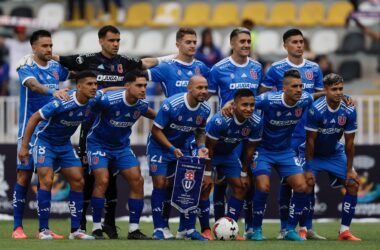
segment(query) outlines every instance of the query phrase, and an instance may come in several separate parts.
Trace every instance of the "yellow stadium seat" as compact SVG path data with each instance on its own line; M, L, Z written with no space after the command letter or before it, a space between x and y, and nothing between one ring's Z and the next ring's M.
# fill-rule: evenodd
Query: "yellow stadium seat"
M238 26L240 23L239 24L238 11L238 7L235 3L231 3L225 2L226 3L221 3L217 5L214 9L213 15L212 18L207 26L214 27Z
M319 2L305 2L307 3L303 4L300 10L299 14L299 18L295 23L295 25L300 26L305 26L309 27L319 25L324 21L325 13L325 9L323 4Z
M197 3L193 3L191 4L186 8L183 20L180 22L180 26L187 26L191 27L202 26L206 26L209 20L210 12L210 8L208 4L199 2Z
M261 2L256 2L258 3L249 3L244 6L243 11L241 17L242 20L247 19L252 20L255 24L256 25L265 25L267 21L268 11L267 6L265 3Z
M116 20L117 12L118 7L113 3L112 4L111 2L109 11L110 17L108 21L103 21L101 20L104 13L103 9L100 9L97 14L92 16L96 18L93 18L91 21L90 19L90 24L95 27L101 27L105 25L115 25L117 24Z
M279 2L281 3L276 3L272 8L270 19L267 24L269 26L279 26L277 27L291 25L294 23L296 14L296 5L292 2Z
M150 3L137 3L130 6L127 11L127 18L123 24L121 24L125 27L132 28L136 28L148 25L151 21L153 12L152 7Z
M149 25L152 27L165 27L169 26L176 25L179 23L181 15L181 6L179 3L175 2L167 2L160 4L157 8L156 13L152 21Z
M353 5L347 2L335 2L330 5L329 11L326 19L324 23L322 23L326 26L344 26L348 15L353 9Z

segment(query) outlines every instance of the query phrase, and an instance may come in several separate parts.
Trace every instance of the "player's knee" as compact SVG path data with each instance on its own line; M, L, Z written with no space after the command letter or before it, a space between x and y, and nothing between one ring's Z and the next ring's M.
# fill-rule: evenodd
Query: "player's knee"
M77 178L70 183L71 187L72 190L78 192L82 192L84 188L84 179L83 177L79 177Z
M30 171L18 171L17 174L17 183L23 186L28 186L30 182L32 174L32 172Z
M51 190L53 183L53 179L47 176L42 177L44 178L39 177L40 188L46 190Z
M268 183L256 183L256 188L261 192L269 193L270 189L270 184Z
M107 189L109 181L108 178L108 176L99 176L95 178L95 187L100 188L105 191Z
M302 182L295 184L293 187L294 192L307 193L310 189L308 185L307 186L306 182Z
M359 187L359 185L355 182L351 182L346 185L347 192L351 195L357 195Z

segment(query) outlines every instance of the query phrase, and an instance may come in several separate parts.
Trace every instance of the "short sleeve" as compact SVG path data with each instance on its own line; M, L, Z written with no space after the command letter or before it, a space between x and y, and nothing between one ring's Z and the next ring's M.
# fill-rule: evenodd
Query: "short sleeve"
M59 80L61 81L65 81L67 80L69 75L69 71L61 65L59 65Z
M60 109L61 105L60 101L57 99L55 99L50 102L42 107L39 111L39 114L40 112L42 118L46 120L50 119L51 117L57 113L58 113L59 109Z
M219 140L220 136L221 137L223 130L224 132L225 123L223 118L219 116L215 116L207 123L206 128L206 136L214 140Z
M166 81L166 77L169 72L168 71L168 67L169 65L165 62L164 62L152 68L147 70L148 72L149 80L155 82L160 82L158 83L164 82Z
M209 74L208 81L208 91L211 93L217 93L218 89L218 85L217 81L218 77L217 78L218 73L218 69L214 66L211 70Z
M314 89L319 91L323 90L324 86L323 81L323 74L320 68L321 67L316 67L315 78L314 77L315 81L314 84Z
M31 79L36 79L36 78L33 71L30 67L31 66L26 65L22 67L18 70L19 79L21 84L24 85L26 81L26 80Z
M270 67L267 72L262 82L262 86L263 86L269 89L274 88L272 87L276 86L276 76L275 67L271 66Z
M253 142L257 141L261 141L262 137L263 129L263 120L261 118L257 117L257 119L260 119L256 125L257 126L253 126L253 129L248 140Z
M358 128L357 123L357 114L356 109L352 109L354 110L348 114L347 121L344 127L344 133L346 133L347 134L356 132ZM343 118L338 117L338 121L339 123L339 119L345 119Z
M171 114L172 108L169 102L165 101L164 102L161 107L157 114L157 115L154 121L154 125L155 125L161 129L164 129L166 126L170 121Z
M306 130L311 131L317 132L318 130L318 114L316 109L314 108L316 107L310 107L308 111L307 116L305 127Z

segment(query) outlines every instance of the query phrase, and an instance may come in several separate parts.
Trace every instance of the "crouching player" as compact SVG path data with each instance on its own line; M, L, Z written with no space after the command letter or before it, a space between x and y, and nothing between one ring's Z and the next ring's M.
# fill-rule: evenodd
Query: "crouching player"
M54 238L50 232L48 223L50 210L51 196L51 191L53 182L54 172L60 170L70 184L71 190L69 196L69 207L71 215L71 231L69 239L80 239L89 240L95 238L84 233L84 231L80 230L80 223L83 207L83 188L84 180L80 161L70 141L70 138L77 128L86 117L91 109L102 96L102 92L97 92L97 84L96 77L91 71L83 71L78 74L76 79L77 83L77 89L68 92L70 99L66 101L55 99L44 106L38 111L32 115L27 125L26 130L19 154L19 158L21 162L27 163L28 159L28 145L33 133L33 155L35 167L37 172L40 186L37 193L39 224L39 233L36 238L45 240ZM56 169L57 165L61 169Z
M87 137L87 152L90 169L95 179L95 183L91 203L93 210L93 236L97 239L103 239L101 223L102 213L105 202L105 195L108 185L109 175L108 166L110 166L113 174L115 175L119 173L128 182L130 189L128 204L130 215L128 239L149 239L139 229L139 223L144 203L143 198L144 182L138 162L130 146L130 142L131 128L140 117L144 116L150 119L154 119L155 115L155 111L148 107L148 103L143 100L146 94L147 78L144 72L139 70L135 70L125 74L126 90L119 90L110 92L103 96L95 108L99 113Z
M166 194L166 188L172 185L172 181L175 171L177 158L184 156L190 156L188 140L194 133L199 151L199 156L207 156L207 151L205 148L205 135L204 130L207 119L210 113L210 108L206 101L208 93L208 84L205 78L197 75L190 78L187 88L189 92L177 94L165 100L160 109L155 120L152 128L152 132L148 140L147 150L151 175L153 182L153 188L151 200L154 228L153 239L158 240L165 240L163 229L166 225L162 212ZM208 240L195 230L196 214L196 210L188 213L188 216L182 213L180 219L186 230L184 237L195 240ZM211 185L211 178L204 178L203 188L206 189Z
M243 206L245 195L250 186L248 174L249 167L245 164L245 170L235 149L244 139L248 139L244 148L244 152L249 149L254 152L257 145L261 139L262 127L262 122L260 117L253 113L254 109L254 96L252 91L248 89L239 89L234 95L234 99L232 117L224 117L220 112L213 116L206 126L206 146L209 151L209 156L211 160L210 164L216 169L218 178L226 178L227 183L231 186L232 194L228 202L228 211L227 216L233 218L236 222L239 218ZM244 238L238 235L236 240L244 240ZM208 166L208 170L211 170L211 166Z
M354 147L354 139L357 128L356 113L355 107L346 105L342 100L343 94L343 77L333 73L324 77L324 88L327 96L316 101L309 110L305 128L307 131L307 135L305 153L306 162L304 168L308 187L311 192L315 184L315 175L317 172L324 171L337 178L346 189L342 204L342 216L340 232L338 239L342 240L359 241L362 240L352 235L349 230L350 224L355 212L359 182L358 176L353 167ZM344 133L345 145L343 146L339 141Z

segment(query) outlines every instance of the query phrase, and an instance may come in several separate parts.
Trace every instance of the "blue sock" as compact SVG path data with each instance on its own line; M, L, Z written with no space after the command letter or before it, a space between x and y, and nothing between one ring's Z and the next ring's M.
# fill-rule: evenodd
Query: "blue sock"
M280 186L279 199L279 210L280 216L281 228L282 230L286 229L286 224L288 219L289 211L289 206L292 193L292 191L291 187L287 184L283 184Z
M214 210L214 215L215 221L216 221L221 218L224 217L225 213L225 197L227 186L226 182L221 184L214 184L213 198Z
M14 188L13 199L14 222L14 231L17 227L21 227L23 226L22 222L24 211L25 205L25 201L27 190L27 188L22 186L17 183L16 183Z
M197 214L197 210L196 209L192 211L191 211L186 215L181 213L180 220L180 224L181 226L181 223L183 228L179 228L178 232L179 231L182 232L180 231L195 229L196 219Z
M354 196L347 193L346 193L343 199L342 206L342 217L341 224L346 226L349 227L350 225L355 212L355 208L357 203L357 197L356 195Z
M173 190L173 187L170 187L166 188L166 194L165 199L163 203L163 209L162 214L164 222L164 227L168 227L169 229L169 219L171 211L172 206L171 205L171 198Z
M69 196L69 208L71 216L71 229L74 230L80 228L80 224L82 216L83 210L83 199L84 195L83 192L80 192L70 191Z
M151 199L152 214L153 218L154 228L161 228L165 227L165 223L163 219L163 213L162 215L163 209L163 204L165 199L166 193L166 189L164 188L153 188Z
M42 189L38 189L37 194L38 207L39 223L39 227L40 231L44 229L48 229L49 228L48 223L50 210L51 198L51 191L47 191Z
M210 220L210 203L209 199L205 200L200 200L199 203L198 207L200 211L199 215L199 219L201 227L201 230L202 232L207 229L210 229L209 218Z
M306 220L306 226L308 230L311 230L313 226L312 222L313 222L314 209L315 203L315 196L314 189L312 193L311 193L309 198L310 202L309 212Z
M144 204L144 200L142 199L133 199L129 198L128 200L129 216L130 216L129 223L139 224L140 219L142 211L143 211Z
M243 207L244 200L240 200L236 198L233 196L231 196L228 203L228 211L227 216L233 219L234 219L237 223L240 216L241 211Z
M253 202L253 228L254 230L263 228L262 227L262 223L265 211L266 205L266 201L269 194L269 193L258 191L260 190L256 190L254 195Z
M91 205L93 209L93 222L95 223L99 223L101 222L102 214L104 208L105 202L105 198L93 197L95 196L91 197Z
M307 227L306 225L308 220L310 211L311 203L311 198L313 195L313 193L307 193L306 196L306 204L305 208L300 216L299 221L299 226L302 227Z
M294 230L297 225L299 221L299 218L307 205L307 194L305 193L297 192L293 192L293 195L290 203L289 210L289 218L287 224L287 230Z
M253 217L252 200L252 194L250 191L248 195L247 193L246 200L245 198L243 208L244 210L245 228L245 231L247 231L252 228L253 228Z

